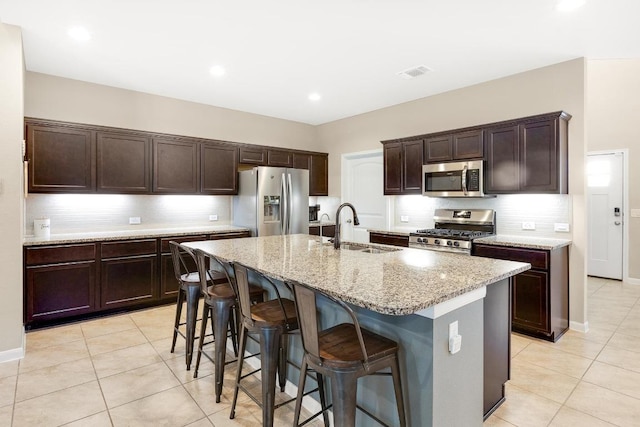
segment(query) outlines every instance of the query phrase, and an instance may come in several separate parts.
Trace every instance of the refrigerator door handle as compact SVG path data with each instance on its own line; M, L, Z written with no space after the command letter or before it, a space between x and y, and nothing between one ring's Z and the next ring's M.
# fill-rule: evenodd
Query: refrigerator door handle
M286 183L286 178L285 173L282 173L281 182L280 213L281 211L280 223L281 233L282 235L287 234L288 208L288 204L287 197L288 197Z
M287 198L287 234L291 234L291 219L293 216L293 195L292 182L291 173L287 173L287 191L288 189Z

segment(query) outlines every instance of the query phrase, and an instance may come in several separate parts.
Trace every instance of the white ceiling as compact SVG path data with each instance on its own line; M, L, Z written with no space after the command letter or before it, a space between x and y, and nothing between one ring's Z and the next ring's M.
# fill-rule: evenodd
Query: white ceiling
M303 0L238 0L234 1L164 0L0 0L0 21L22 27L27 70L313 124L319 124L578 57L599 58L640 58L640 0L588 0L585 6L569 14L555 11L556 0ZM67 29L77 24L86 27L93 37L83 44L68 38ZM416 79L404 80L395 73L422 64L434 70ZM212 65L223 65L228 73L217 79L208 72ZM323 98L315 103L307 99L309 92L319 92Z

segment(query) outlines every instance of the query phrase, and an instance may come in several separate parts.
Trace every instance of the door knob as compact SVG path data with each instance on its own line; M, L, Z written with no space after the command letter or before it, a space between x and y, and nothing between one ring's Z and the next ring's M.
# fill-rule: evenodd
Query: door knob
M615 221L614 224L617 225L621 225L621 222L619 221Z

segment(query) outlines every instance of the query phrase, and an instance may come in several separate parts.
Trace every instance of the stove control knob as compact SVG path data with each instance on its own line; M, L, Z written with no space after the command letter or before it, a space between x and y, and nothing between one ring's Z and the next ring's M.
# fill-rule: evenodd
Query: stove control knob
M453 242L452 241L448 241L446 242L447 246L452 246Z
M457 241L456 241L452 244L457 247L461 244Z
M440 244L440 240L439 239L435 239L434 242L435 245L439 245Z
M417 240L418 243L423 243L424 241L424 239L420 237L418 237Z

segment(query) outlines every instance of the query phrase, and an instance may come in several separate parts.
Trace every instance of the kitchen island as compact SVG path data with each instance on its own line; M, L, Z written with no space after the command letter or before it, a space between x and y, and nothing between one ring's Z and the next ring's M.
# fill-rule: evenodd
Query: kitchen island
M187 245L226 260L240 262L280 282L291 280L301 282L351 304L365 327L399 342L401 368L408 423L414 426L481 426L483 421L484 303L488 288L498 290L504 304L499 306L500 313L492 313L508 320L508 278L530 268L530 264L420 250L384 247L377 253L364 252L361 248L335 250L331 245L323 244L320 237L305 235L291 235L187 243ZM391 382L386 378L372 377L360 380L358 394L359 403L391 424L396 424L397 420ZM456 322L462 339L462 349L453 355L448 352L449 324ZM335 311L321 301L319 307L323 321L327 326L340 321ZM301 360L300 342L293 339L290 356L295 360ZM369 425L370 419L358 417L359 425ZM287 372L293 384L297 383L296 372ZM502 333L507 341L509 332L507 327Z

